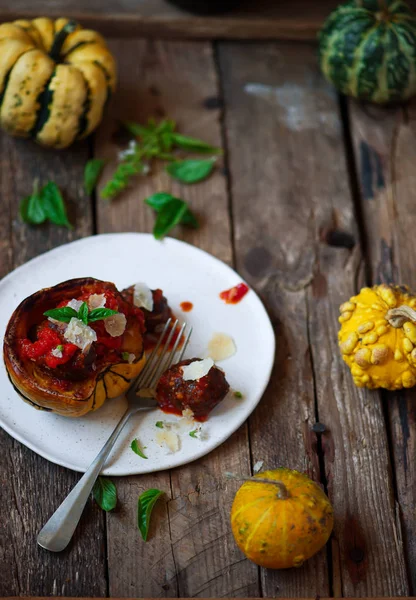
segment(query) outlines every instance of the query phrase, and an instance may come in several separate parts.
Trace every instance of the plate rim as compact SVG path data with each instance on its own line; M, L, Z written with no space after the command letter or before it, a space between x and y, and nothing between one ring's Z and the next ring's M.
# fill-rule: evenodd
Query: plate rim
M131 470L113 473L111 467L104 467L100 474L113 477L119 477L148 474L168 470L189 464L209 454L230 438L251 415L258 405L263 396L270 381L271 376L275 361L276 341L274 330L270 317L261 299L255 290L249 285L251 293L255 298L265 317L269 328L271 346L270 361L265 378L257 399L251 406L248 413L243 412L241 417L236 418L231 427L227 432L226 437L221 437L207 450L202 447L192 458L185 457L171 466L168 460L165 466L144 471L132 472ZM44 256L62 252L65 247L76 245L101 238L137 237L150 239L155 242L162 243L167 242L174 245L185 246L200 253L229 270L233 274L239 278L243 283L247 283L241 275L232 267L212 254L192 244L169 236L158 242L151 233L131 232L118 232L116 233L104 233L87 236L59 245L36 256L14 269L0 280L0 291L3 284L29 265L41 261ZM35 443L29 442L21 435L6 423L0 414L0 426L13 438L43 458L55 464L76 472L85 473L86 469L76 466L65 460L60 460L39 448Z

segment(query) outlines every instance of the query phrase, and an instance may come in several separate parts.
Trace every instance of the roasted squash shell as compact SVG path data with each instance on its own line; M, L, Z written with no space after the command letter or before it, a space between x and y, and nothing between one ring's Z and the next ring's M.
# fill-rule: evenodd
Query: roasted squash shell
M135 354L136 358L133 363L121 362L117 364L111 363L101 363L100 368L95 371L91 368L80 378L73 379L69 377L58 379L56 374L28 359L23 359L19 350L19 340L29 337L31 329L43 320L43 313L63 301L75 298L85 293L101 293L108 290L121 297L114 284L90 278L80 278L67 281L50 288L43 289L26 298L16 309L11 317L6 330L3 350L4 360L9 377L14 387L23 399L38 409L50 411L69 417L80 417L102 406L107 399L118 397L127 390L131 382L141 371L145 362L141 325L135 316L128 316L121 351Z

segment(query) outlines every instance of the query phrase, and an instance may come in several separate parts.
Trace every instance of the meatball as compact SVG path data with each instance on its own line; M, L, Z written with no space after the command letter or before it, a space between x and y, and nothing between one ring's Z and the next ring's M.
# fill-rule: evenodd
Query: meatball
M153 302L153 310L149 311L143 308L141 309L144 315L146 332L153 333L159 325L165 324L168 319L172 317L172 312L164 295L162 290L158 289L152 290ZM134 286L131 286L122 291L122 295L126 301L133 303Z
M229 385L222 370L215 366L212 367L206 375L197 380L184 380L182 374L182 367L200 359L194 358L181 361L164 372L160 379L156 390L157 398L160 408L166 412L177 414L181 414L186 409L190 409L194 414L194 418L199 421L204 421L210 412L217 404L223 400L229 390Z

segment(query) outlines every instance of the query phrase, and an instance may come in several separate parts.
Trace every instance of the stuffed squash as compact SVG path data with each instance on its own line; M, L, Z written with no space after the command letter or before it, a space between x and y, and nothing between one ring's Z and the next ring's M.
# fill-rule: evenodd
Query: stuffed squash
M102 36L95 31L84 29L74 21L63 18L52 20L48 18L39 18L32 20L21 20L0 24L0 125L5 131L14 136L33 138L42 145L63 149L78 139L84 138L96 128L101 120L105 105L116 84L116 68L115 61Z
M23 399L39 409L51 411L68 417L77 417L99 408L109 398L117 397L127 390L132 380L140 373L145 361L143 346L144 316L141 309L125 300L114 284L90 278L81 278L67 281L53 287L41 290L25 299L15 310L6 329L4 344L4 360L12 384Z

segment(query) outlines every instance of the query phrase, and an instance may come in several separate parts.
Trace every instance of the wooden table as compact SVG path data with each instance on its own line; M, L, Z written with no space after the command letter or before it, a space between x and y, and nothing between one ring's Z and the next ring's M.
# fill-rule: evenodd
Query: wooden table
M80 237L107 232L152 231L153 215L141 200L151 193L168 189L186 199L203 222L200 230L176 229L174 234L234 266L263 299L274 325L277 341L276 365L267 392L253 415L226 443L200 461L168 472L116 479L120 507L108 515L90 501L71 547L61 554L50 554L36 546L35 535L80 476L44 460L1 431L0 438L1 509L0 532L0 595L151 597L199 597L403 596L416 592L416 394L413 390L390 394L356 389L337 349L338 306L366 282L403 281L416 288L416 104L383 110L340 99L319 74L314 45L286 42L175 41L131 38L109 40L119 62L120 82L113 104L95 138L65 151L53 152L1 134L0 271L2 275L41 252ZM327 548L296 571L267 571L247 561L234 543L229 524L230 506L239 483L224 479L225 470L248 475L259 460L271 468L283 465L306 472L325 488L335 509L335 530ZM119 144L117 120L167 116L176 119L181 132L199 137L224 148L223 165L204 183L188 187L170 181L162 171L140 179L119 199L110 204L85 195L81 178L86 160L93 155L108 159L104 181L115 166ZM31 229L18 219L18 201L29 193L35 177L55 180L64 191L74 230L47 226ZM136 528L137 495L151 486L165 491L165 500L155 508L150 541L143 543ZM326 425L323 433L315 433L317 422Z

